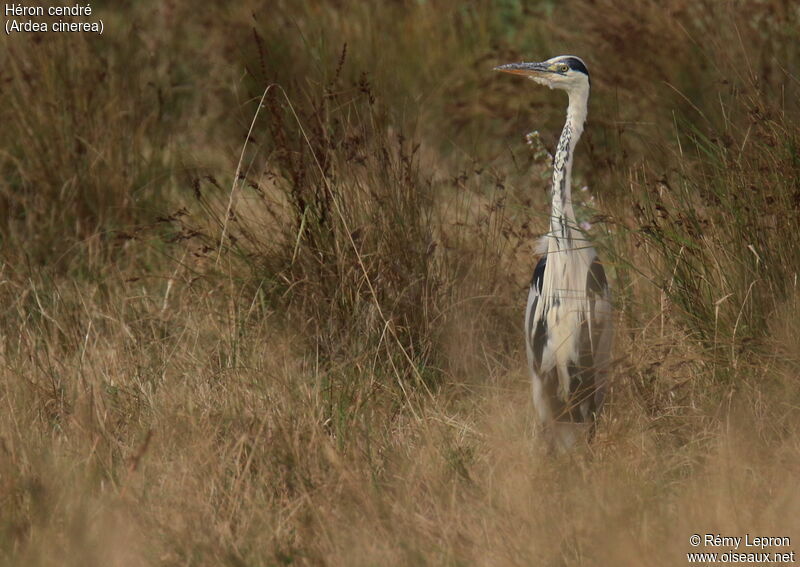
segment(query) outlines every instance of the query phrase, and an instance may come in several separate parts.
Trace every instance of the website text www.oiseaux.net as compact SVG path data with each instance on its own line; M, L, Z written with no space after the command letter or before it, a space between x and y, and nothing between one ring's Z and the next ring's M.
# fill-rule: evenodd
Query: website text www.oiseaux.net
M747 564L754 565L777 564L795 564L795 551L785 549L791 546L791 539L787 537L758 537L747 534L743 536L722 536L718 534L693 534L689 539L690 544L694 547L728 548L724 551L703 551L687 552L687 563L698 565L727 564ZM782 551L767 551L772 547L782 547Z

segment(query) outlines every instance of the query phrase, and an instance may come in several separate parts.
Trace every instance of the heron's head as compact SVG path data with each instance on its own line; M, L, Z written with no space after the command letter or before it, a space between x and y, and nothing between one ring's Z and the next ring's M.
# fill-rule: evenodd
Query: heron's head
M513 74L523 75L540 84L547 86L552 89L561 89L570 93L584 90L588 90L590 84L589 73L585 63L578 57L567 55L554 57L542 62L528 63L524 62L507 64L495 67L495 70Z

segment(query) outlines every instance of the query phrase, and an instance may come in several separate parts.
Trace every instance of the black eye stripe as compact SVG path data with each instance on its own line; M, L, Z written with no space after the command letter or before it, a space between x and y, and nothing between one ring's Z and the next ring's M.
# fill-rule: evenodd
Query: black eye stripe
M564 59L560 62L565 64L574 71L581 72L589 76L589 72L587 68L584 63L580 60L574 57L569 57Z

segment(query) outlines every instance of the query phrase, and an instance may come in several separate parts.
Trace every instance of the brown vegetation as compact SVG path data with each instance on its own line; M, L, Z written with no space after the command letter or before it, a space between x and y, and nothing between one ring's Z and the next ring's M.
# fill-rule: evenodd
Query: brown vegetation
M0 329L0 563L11 565L686 565L690 534L797 536L800 501L794 485L800 465L799 371L800 129L797 122L800 12L791 2L502 1L242 2L227 7L147 0L95 7L106 34L3 35L0 53ZM577 154L574 185L615 287L618 328L611 393L590 452L548 458L535 441L521 322L535 239L547 227L547 156L528 151L522 135L535 127L550 148L564 119L562 96L490 72L494 64L561 53L582 55L593 72L589 122Z

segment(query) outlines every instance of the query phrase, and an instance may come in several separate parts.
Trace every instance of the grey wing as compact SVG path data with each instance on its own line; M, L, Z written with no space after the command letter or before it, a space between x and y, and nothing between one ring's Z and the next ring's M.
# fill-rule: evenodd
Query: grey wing
M589 344L583 346L589 349L591 355L594 372L595 393L594 398L594 412L599 411L603 403L607 385L607 379L611 358L611 351L613 336L613 326L610 288L602 265L596 257L587 274L586 293L588 301L588 330L587 337Z
M543 256L538 262L533 272L526 310L525 331L526 329L526 342L529 364L532 370L538 370L541 366L542 356L543 350L547 340L547 329L546 318L542 318L534 320L537 304L541 296L544 277L544 273L546 268L546 256Z
M526 349L532 381L532 390L534 406L538 420L542 424L546 424L564 414L564 402L558 398L557 390L558 386L558 375L555 369L544 370L542 366L548 341L547 312L537 313L537 307L543 296L544 277L547 266L547 259L544 255L538 262L534 270L528 296L525 321Z

